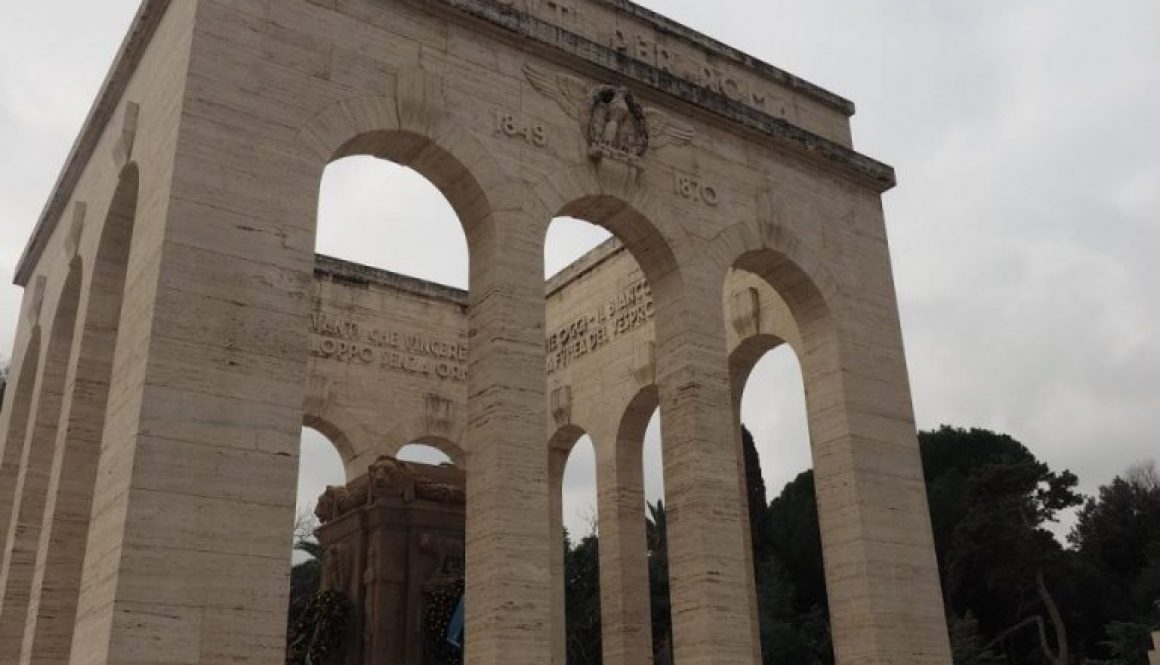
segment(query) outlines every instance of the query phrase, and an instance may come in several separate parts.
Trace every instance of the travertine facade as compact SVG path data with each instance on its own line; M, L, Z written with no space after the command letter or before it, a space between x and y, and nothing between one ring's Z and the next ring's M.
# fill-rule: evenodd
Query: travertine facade
M852 150L849 102L622 0L146 0L17 270L25 295L0 433L0 533L5 534L0 586L0 663L278 663L284 647L287 561L299 432L304 421L333 436L353 467L385 447L420 440L444 447L467 471L468 662L474 665L560 662L558 487L562 455L583 432L594 437L598 458L605 663L648 662L639 447L645 422L659 404L663 421L676 658L681 665L758 662L758 646L736 420L737 390L758 355L784 341L797 351L805 379L836 654L840 663L950 663L880 198L895 183L892 170ZM353 154L375 155L416 169L443 191L462 220L472 264L469 296L422 284L388 295L373 284L357 299L341 301L356 268L322 260L315 280L314 236L319 180L328 162ZM562 214L587 219L614 232L625 246L550 288L544 305L543 242L548 223ZM350 319L385 314L389 323L351 334Z

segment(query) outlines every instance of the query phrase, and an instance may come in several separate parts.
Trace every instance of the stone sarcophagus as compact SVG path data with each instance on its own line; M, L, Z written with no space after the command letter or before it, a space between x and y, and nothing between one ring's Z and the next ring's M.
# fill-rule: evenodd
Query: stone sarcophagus
M340 656L332 662L344 665L440 665L459 662L459 650L448 642L448 627L462 597L464 575L465 473L453 467L406 463L385 456L370 466L368 473L341 487L331 487L320 499L316 513L323 524L316 533L323 550L322 589L342 592L349 601L349 613L341 638Z

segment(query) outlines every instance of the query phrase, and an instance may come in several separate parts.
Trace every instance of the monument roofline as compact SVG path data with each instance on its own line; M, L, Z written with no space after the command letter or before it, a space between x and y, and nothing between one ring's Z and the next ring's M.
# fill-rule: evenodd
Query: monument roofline
M494 0L409 0L425 7L468 16L506 32L516 32L546 56L564 56L612 72L699 109L734 122L754 132L770 137L786 148L818 164L838 170L881 193L896 185L894 169L843 145L661 69L578 34ZM14 284L26 286L37 261L61 217L84 170L105 131L171 0L143 0L61 171L15 270ZM855 111L852 102L627 0L586 0L647 23L663 33L772 80L794 92L803 94L849 116Z
M648 23L665 33L688 43L706 50L731 62L775 81L797 92L808 96L851 118L856 112L856 106L854 102L840 95L726 44L712 37L629 0L589 0L598 4L609 6L618 12Z
M465 290L439 283L323 254L315 254L314 274L350 284L387 287L422 297L437 299L463 306L469 305L469 293ZM566 288L582 276L594 270L610 258L625 250L623 244L613 236L590 250L545 281L545 296L549 297Z

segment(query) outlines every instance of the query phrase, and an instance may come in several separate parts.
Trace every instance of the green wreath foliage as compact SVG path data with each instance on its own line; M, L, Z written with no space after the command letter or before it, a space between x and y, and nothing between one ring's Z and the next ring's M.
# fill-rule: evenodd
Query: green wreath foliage
M318 592L293 627L291 643L287 651L286 665L336 665L340 660L345 647L343 638L350 619L351 605L346 595L340 591L329 590Z
M447 633L452 619L464 594L465 586L464 580L461 578L444 584L430 587L425 590L422 623L432 661L444 665L457 665L462 662L462 652L447 642Z

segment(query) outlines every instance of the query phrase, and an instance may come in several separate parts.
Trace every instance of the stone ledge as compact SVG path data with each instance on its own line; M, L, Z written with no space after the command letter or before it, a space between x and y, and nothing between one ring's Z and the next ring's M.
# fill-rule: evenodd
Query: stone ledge
M315 260L315 275L328 277L336 281L348 284L386 286L427 298L432 298L446 301L466 307L468 303L468 291L366 265L348 261L317 253Z
M590 0L652 25L659 30L755 72L778 83L795 92L806 95L850 117L854 115L856 110L854 102L768 63L732 47L702 33L628 0Z
M437 299L466 307L469 305L469 293L465 290L367 265L321 254L316 254L314 274L350 285L384 286L423 297ZM612 237L591 250L547 280L545 287L545 297L550 297L584 275L596 269L607 260L625 250L624 246L617 238Z

